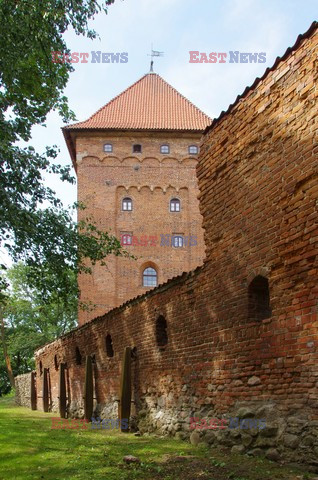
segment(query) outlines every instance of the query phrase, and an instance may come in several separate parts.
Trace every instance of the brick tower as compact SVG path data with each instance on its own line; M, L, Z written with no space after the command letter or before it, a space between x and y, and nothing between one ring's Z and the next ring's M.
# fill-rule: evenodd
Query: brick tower
M107 259L107 267L98 265L94 267L92 275L80 275L79 281L81 300L96 305L91 312L79 312L79 325L83 324L132 298L185 271L190 271L203 262L205 249L203 239L202 220L199 211L196 169L200 138L205 127L211 123L211 119L185 98L157 74L150 72L100 109L86 121L65 127L63 131L78 179L78 200L86 205L86 212L79 212L79 216L91 214L100 228L120 237L126 249L136 256L137 260L112 256Z

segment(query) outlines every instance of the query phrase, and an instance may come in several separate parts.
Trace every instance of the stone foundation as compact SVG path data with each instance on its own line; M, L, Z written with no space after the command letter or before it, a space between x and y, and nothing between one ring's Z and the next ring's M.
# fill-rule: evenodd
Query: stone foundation
M252 456L266 456L269 460L276 461L284 460L289 462L306 463L312 471L318 472L318 420L312 420L310 411L303 411L291 410L286 417L282 416L283 413L275 403L262 404L258 402L238 405L226 415L220 415L209 406L205 406L201 409L195 410L185 406L179 410L175 409L165 410L159 403L151 408L140 410L137 419L138 428L141 433L154 433L174 435L183 440L188 440L193 430L190 426L190 417L208 420L215 418L226 420L225 428L210 429L206 428L198 428L194 430L200 433L201 441L211 446L224 446L230 448L233 453L245 453ZM245 419L265 419L264 428L248 428L248 422L241 421ZM235 428L229 428L230 418L239 418L241 427ZM197 425L201 424L198 420Z
M16 390L15 399L17 405L26 407L31 408L31 372L28 373L20 375L18 375L15 379Z
M263 456L272 461L281 461L307 464L310 471L318 473L318 420L313 420L310 410L291 409L286 417L284 411L274 402L263 403L259 402L238 403L230 412L221 415L208 405L204 405L199 410L186 403L173 407L166 408L167 398L163 396L157 397L151 395L143 398L141 407L137 413L133 404L130 422L130 431L138 431L142 434L149 433L155 433L160 435L175 436L182 440L189 441L191 433L195 431L200 433L201 441L212 447L221 446L228 447L232 453L239 453L254 456ZM95 419L118 419L118 400L114 398L107 404L95 404L93 415ZM84 404L73 402L68 411L68 417L73 418L84 418ZM217 419L222 420L223 428L202 428L203 420L208 424L211 419ZM251 419L260 421L257 428L249 427ZM196 418L197 429L191 428L190 418ZM235 427L236 423L232 419L238 419L238 427Z

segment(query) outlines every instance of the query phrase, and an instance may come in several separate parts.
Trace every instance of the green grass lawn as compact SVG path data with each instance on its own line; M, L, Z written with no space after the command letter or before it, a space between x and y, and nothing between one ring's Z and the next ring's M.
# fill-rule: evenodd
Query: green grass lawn
M195 448L188 443L169 438L161 438L154 436L136 437L132 434L121 433L116 430L73 430L59 430L51 429L52 417L57 417L57 414L39 412L15 406L13 398L2 398L0 404L0 480L7 480L71 480L76 479L87 480L91 478L98 480L181 480L277 480L281 479L296 480L300 473L287 467L282 467L263 459L253 459L238 455L230 456L228 452L208 448L202 444ZM142 462L138 465L127 465L122 461L125 455L136 455ZM311 478L305 474L304 478Z

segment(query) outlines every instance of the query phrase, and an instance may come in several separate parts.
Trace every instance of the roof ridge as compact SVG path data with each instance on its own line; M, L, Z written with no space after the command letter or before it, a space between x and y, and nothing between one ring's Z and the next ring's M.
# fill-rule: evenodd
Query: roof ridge
M296 41L292 47L288 47L282 56L277 56L272 67L267 67L265 71L261 77L256 77L254 81L251 86L246 86L242 94L237 95L235 100L226 110L221 111L218 117L215 117L212 122L211 125L207 126L203 133L204 135L214 128L215 125L219 123L224 116L231 112L231 111L237 104L241 99L245 98L250 91L255 89L260 82L265 79L270 72L275 70L279 63L285 60L293 52L297 50L301 42L311 37L312 35L318 27L318 21L313 21L312 23L306 32L298 35Z
M147 74L145 74L124 90L115 96L105 104L101 107L87 119L83 121L73 124L65 126L64 128L69 128L78 125L82 123L85 123L90 120L96 115L104 108L108 105L114 102L117 98L121 96L128 91L137 84L149 74L148 72Z
M174 87L162 77L158 74L154 72L151 73L154 74L158 76L162 82L166 83L170 88L174 91L183 99L193 106L196 110L200 111L200 112L211 120L213 119L198 107L190 100L184 95L182 94Z

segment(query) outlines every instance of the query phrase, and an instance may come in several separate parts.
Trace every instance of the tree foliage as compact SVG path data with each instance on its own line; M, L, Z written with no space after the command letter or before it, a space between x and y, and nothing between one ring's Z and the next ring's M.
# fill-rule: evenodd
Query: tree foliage
M116 237L99 229L92 219L87 218L78 225L73 221L73 211L65 209L53 190L46 185L44 179L47 173L56 174L62 181L74 183L70 168L55 163L58 152L57 146L47 146L44 152L37 152L30 143L33 125L44 126L48 113L55 110L60 114L62 121L67 123L76 119L69 107L63 92L73 68L71 63L56 63L52 61L52 52L70 53L62 35L70 28L77 34L93 39L98 35L89 28L89 22L101 11L107 12L107 7L115 0L0 0L0 195L0 253L7 252L15 262L22 260L26 266L19 266L10 271L8 278L2 272L7 268L0 264L0 298L1 318L5 316L6 324L2 321L2 341L5 359L12 357L13 372L17 374L31 367L31 352L38 346L56 337L73 325L78 295L76 276L79 271L90 272L90 265L98 262L105 263L105 259L109 254L126 255ZM0 365L0 378L5 381L4 371ZM8 279L14 287L8 294Z
M77 310L78 306L76 274L70 269L63 273L68 277L67 282L71 287L68 293L67 303L58 290L51 292L48 298L43 297L42 291L30 286L29 280L32 276L32 268L19 263L8 270L6 277L10 286L5 304L2 308L6 326L6 341L8 353L10 358L14 375L24 373L34 368L33 354L35 349L44 344L53 340L59 336L64 334L76 326ZM7 391L9 383L4 361L0 365L0 390ZM54 279L47 278L46 282L54 284Z
M107 12L107 8L114 0L100 2L95 0L0 0L0 19L2 27L0 31L1 50L0 55L0 250L5 249L15 261L22 260L32 267L33 283L43 281L55 274L55 280L66 293L69 287L68 276L62 273L70 267L75 271L89 269L83 258L91 259L93 263L112 253L122 255L121 243L114 237L99 230L89 218L78 226L72 219L72 212L64 209L61 202L43 180L45 173L54 173L64 181L74 183L74 179L70 173L70 168L54 163L58 152L55 146L47 147L45 152L39 153L30 145L23 147L19 142L29 142L33 125L44 125L48 112L57 110L64 122L72 121L75 117L68 107L67 100L63 93L73 66L69 63L52 63L52 51L69 52L62 35L71 28L79 35L95 38L97 34L87 24L99 11ZM42 291L48 290L44 282Z

